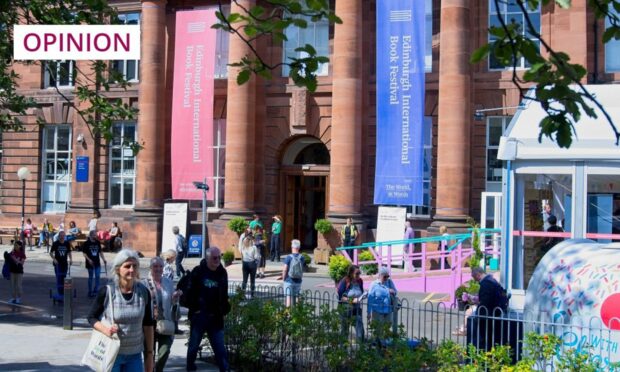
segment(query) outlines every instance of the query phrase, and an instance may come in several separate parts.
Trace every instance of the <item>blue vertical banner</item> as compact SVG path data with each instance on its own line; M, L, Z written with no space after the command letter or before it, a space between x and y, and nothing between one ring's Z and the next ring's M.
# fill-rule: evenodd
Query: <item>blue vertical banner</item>
M377 0L377 31L376 35L377 69L377 93L376 97L377 115L376 166L375 175L374 204L391 205L423 205L423 138L425 79L425 0Z

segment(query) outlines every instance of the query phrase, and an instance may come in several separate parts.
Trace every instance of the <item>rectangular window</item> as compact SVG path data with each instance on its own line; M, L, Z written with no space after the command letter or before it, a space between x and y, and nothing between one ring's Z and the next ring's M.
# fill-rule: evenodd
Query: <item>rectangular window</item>
M423 205L419 206L412 206L407 208L407 212L411 214L414 217L430 217L431 203L431 182L432 160L432 117L426 115L424 118L423 139L424 169L423 189L424 193L423 198Z
M502 171L503 165L502 161L497 159L500 138L505 132L512 118L511 116L498 116L496 117L487 117L487 124L486 147L486 191L495 192L501 192Z
M605 44L605 72L616 72L620 71L620 41L613 38ZM607 16L605 19L605 29L609 28L611 25L610 21ZM612 4L610 4L610 9L613 13L614 11Z
M43 63L44 79L44 88L56 87L60 88L67 87L71 87L74 85L75 69L74 61L69 61L63 60L61 61L47 61Z
M425 72L432 72L432 37L433 29L432 24L433 12L433 4L432 0L426 0L425 5Z
M226 119L214 119L214 167L215 171L214 180L215 190L213 191L214 199L214 206L216 209L223 208L224 203L225 161L226 152L225 154L226 128Z
M529 37L530 35L526 30L524 26L524 15L516 1L518 0L505 0L499 2L499 9L495 7L495 0L489 0L489 27L501 27L500 15L506 24L517 24L522 35ZM540 5L535 11L530 11L526 4L527 13L537 32L540 33L541 24ZM506 66L501 63L491 55L489 57L489 69L493 70L511 68L512 65ZM529 66L523 57L520 57L516 64L516 68L528 68ZM489 43L493 43L497 38L489 33L488 37Z
M111 62L110 66L112 70L116 71L123 75L126 80L130 82L135 82L139 81L139 60L116 60ZM140 24L140 12L133 12L131 13L124 13L118 14L119 24L136 25Z
M214 76L217 79L226 79L228 76L228 68L229 46L229 41L230 33L224 31L220 29L216 29L216 56ZM222 10L225 16L230 14L230 5L223 5Z
M72 140L71 126L67 125L55 125L53 126L46 126L43 131L42 168L42 212L63 212L66 210L70 196L72 174L71 170L72 148L71 146Z
M113 131L114 136L111 142L110 149L110 181L109 204L112 207L133 207L135 198L135 180L136 158L131 148L127 146L127 142L134 142L136 139L136 124L133 122L122 122L114 124Z
M317 51L317 55L329 57L329 23L326 19L316 22L312 22L311 17L298 16L307 21L307 29L299 28L293 25L287 28L285 32L288 40L283 43L283 62L290 62L292 58L303 58L307 56L305 52L299 52L295 51L296 48L304 46L308 44L312 45ZM324 63L319 65L317 76L324 76L328 75L328 63ZM282 72L283 76L289 76L290 69L287 65L283 65Z

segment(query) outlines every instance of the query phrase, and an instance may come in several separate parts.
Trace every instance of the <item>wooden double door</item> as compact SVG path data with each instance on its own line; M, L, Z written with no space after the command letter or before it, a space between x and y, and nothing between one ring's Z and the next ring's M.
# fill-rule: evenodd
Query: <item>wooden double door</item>
M283 247L285 252L290 252L290 241L298 238L301 242L302 250L310 251L317 246L318 238L317 232L314 228L314 224L317 219L325 218L328 192L328 175L321 175L294 174L292 175L286 175L285 186L286 191L285 196L284 237Z

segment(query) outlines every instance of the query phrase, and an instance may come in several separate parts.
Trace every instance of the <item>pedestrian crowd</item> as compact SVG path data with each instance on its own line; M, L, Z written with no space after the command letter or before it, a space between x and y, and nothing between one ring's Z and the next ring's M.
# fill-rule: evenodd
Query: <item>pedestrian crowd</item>
M91 219L87 240L80 246L88 272L88 296L95 298L87 318L94 330L108 337L118 339L118 348L111 371L164 371L178 327L181 306L187 307L190 326L186 364L187 371L197 370L196 362L205 334L209 341L218 367L221 371L230 370L224 340L224 319L231 309L228 297L228 274L223 264L221 251L215 246L206 250L204 259L193 270L186 270L182 264L188 250L186 241L177 226L173 226L174 247L151 259L147 278L141 279L139 274L140 264L138 253L123 246L117 223L105 234L101 234ZM362 304L366 297L369 320L378 326L388 328L393 325L398 292L387 267L380 267L377 276L366 292L359 267L351 264L346 275L336 286L341 311L342 333L348 335L353 325L357 342L365 340ZM238 249L241 257L243 277L242 287L245 291L250 280L249 298L255 296L255 278L264 276L266 257L274 261L280 261L280 239L282 220L280 216L273 217L269 250L264 235L264 226L257 215L240 237ZM286 306L294 306L301 291L305 262L304 256L300 253L301 241L294 238L290 244L291 253L283 261L281 276ZM63 301L64 281L69 272L73 260L71 240L67 238L76 225L71 223L69 231L59 229L49 251L55 271L57 292L54 299ZM26 258L24 241L28 235L24 234L22 240L15 241L12 252L5 252L4 260L8 263L12 294L11 303L21 304L23 267ZM473 268L472 277L480 283L480 305L489 309L500 308L505 311L507 299L502 287L481 269ZM114 236L113 246L119 250L112 262L109 274L112 280L100 287L100 273L108 269L101 242ZM359 233L350 217L340 232L344 245L354 245ZM378 333L374 337L377 345L385 345L387 340ZM45 221L40 233L52 234L53 230ZM408 224L405 233L410 233Z

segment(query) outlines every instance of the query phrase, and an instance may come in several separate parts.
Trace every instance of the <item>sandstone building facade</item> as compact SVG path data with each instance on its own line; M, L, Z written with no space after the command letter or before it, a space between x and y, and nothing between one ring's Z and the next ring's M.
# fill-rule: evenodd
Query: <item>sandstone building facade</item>
M377 206L373 205L376 118L375 107L375 0L331 0L335 12L343 21L343 25L313 24L306 30L290 30L286 44L262 39L256 47L273 64L283 61L301 43L312 42L320 53L328 53L331 62L321 67L318 89L313 94L294 86L281 67L274 71L272 81L255 78L238 87L234 71L226 68L227 62L238 60L250 50L241 40L221 33L217 35L214 116L217 155L215 200L209 207L209 243L227 248L237 239L225 226L230 216L260 214L265 222L275 213L284 216L284 241L299 237L307 250L317 245L317 236L312 227L317 218L327 217L338 224L351 215L370 240ZM160 247L163 201L171 197L170 162L171 111L176 11L216 6L217 1L162 0L140 1L112 1L126 23L140 23L142 35L141 61L118 61L110 64L134 83L128 90L115 89L110 95L140 109L138 121L118 123L115 127L116 139L109 144L93 139L84 123L57 91L74 100L72 78L61 71L73 69L74 60L53 63L56 74L47 73L41 64L17 65L21 92L36 99L40 106L25 118L25 132L4 132L1 139L0 226L17 226L20 221L22 186L15 172L26 165L34 175L26 184L26 215L37 225L47 216L56 226L61 219L76 221L83 229L95 210L101 214L100 228L106 228L116 220L124 232L126 245L153 255ZM519 92L511 82L512 71L491 60L475 65L468 63L472 51L490 40L488 27L498 23L493 0L415 0L427 2L426 20L425 195L425 206L409 206L409 218L418 229L427 229L433 222L458 225L469 216L480 219L480 192L501 190L501 164L496 158L499 139L520 101ZM587 8L585 0L579 0L567 11L552 4L531 12L531 16L550 45L565 52L588 69L587 83L608 83L618 80L620 46L614 41L605 45L599 40L606 26ZM75 159L79 156L90 157L89 182L75 183ZM145 145L136 157L122 145L121 138L134 138ZM522 15L509 1L502 10L508 21L522 22ZM191 213L191 232L200 233L199 212ZM483 119L474 119L475 110L487 110ZM45 119L46 125L36 125L37 116ZM255 0L240 0L241 5L255 4ZM520 72L527 68L522 60L518 62Z

